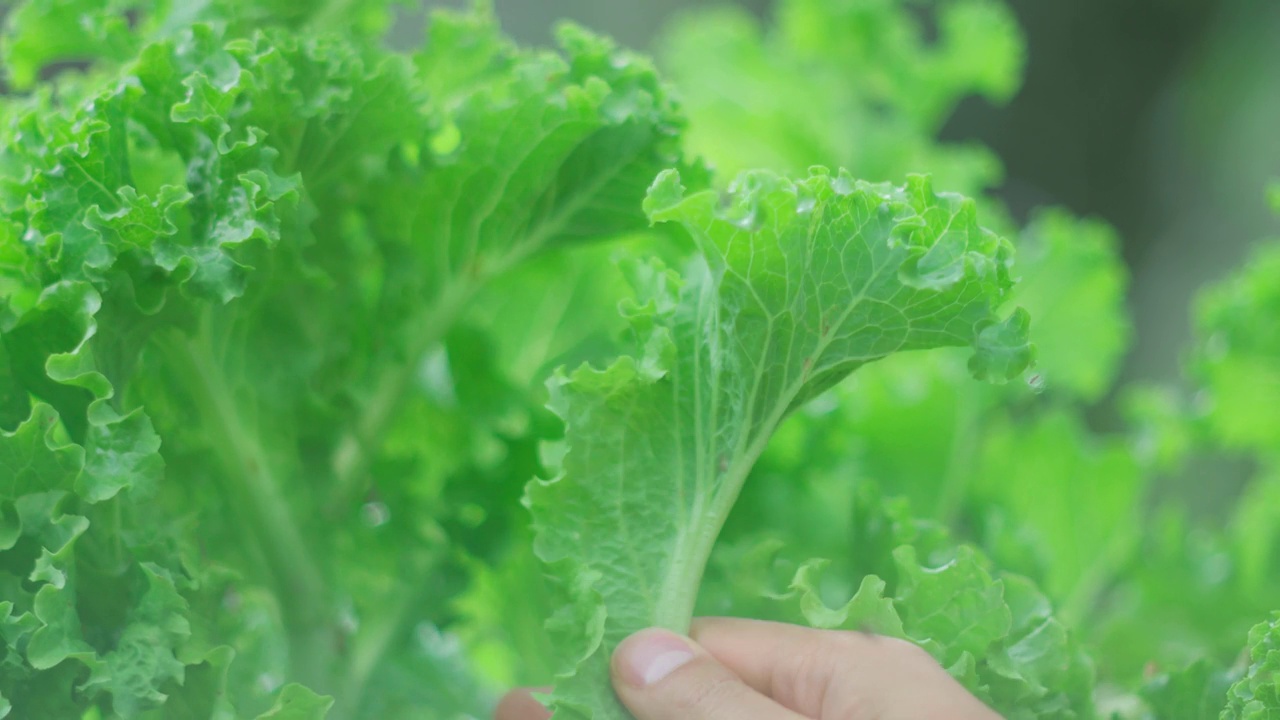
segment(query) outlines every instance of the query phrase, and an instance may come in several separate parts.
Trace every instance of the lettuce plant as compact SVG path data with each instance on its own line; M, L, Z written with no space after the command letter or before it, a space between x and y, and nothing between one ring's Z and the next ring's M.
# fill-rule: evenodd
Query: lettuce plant
M552 380L552 407L566 422L565 450L557 477L529 488L541 558L560 565L573 590L574 611L564 624L583 653L582 664L557 692L557 707L576 708L584 715L613 703L607 680L609 652L626 634L652 624L687 631L706 560L751 468L784 416L865 364L897 352L960 344L976 346L970 363L976 375L1002 377L1022 371L1031 359L1023 313L1001 320L992 313L1008 286L1008 243L977 226L972 201L936 196L926 182L917 178L904 188L870 185L815 169L810 177L794 183L763 173L741 175L730 190L727 208L713 190L686 196L677 174L660 175L645 201L651 220L682 223L696 240L705 266L695 265L684 278L661 267L636 267L639 297L630 310L638 351L601 370L585 367ZM616 709L595 717L626 716Z
M1204 294L1185 386L1122 389L1132 428L1101 435L1084 414L1110 393L1129 334L1115 237L1104 225L1048 208L1021 228L989 193L1001 170L989 151L935 140L954 104L974 93L998 102L1016 91L1023 45L1007 9L990 0L784 0L768 26L733 9L699 11L677 19L659 43L657 64L573 24L560 27L555 50L521 48L503 36L488 4L432 15L423 42L396 51L383 38L412 14L383 2L27 0L8 11L0 47L0 717L43 720L483 717L505 683L553 683L557 718L626 719L607 682L608 653L626 634L652 624L683 631L696 613L726 613L894 635L920 644L970 690L1008 718L1267 718L1280 710L1276 621L1280 526L1274 382L1280 363L1274 250ZM1222 458L1244 458L1239 492L1218 492L1226 522L1192 511Z

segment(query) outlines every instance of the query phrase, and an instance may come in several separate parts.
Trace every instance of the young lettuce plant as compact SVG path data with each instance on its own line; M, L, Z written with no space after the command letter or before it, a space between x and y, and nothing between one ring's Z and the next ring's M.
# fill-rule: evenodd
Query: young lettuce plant
M576 27L562 29L559 52L518 48L500 33L488 8L436 17L423 49L398 54L317 6L225 0L195 5L33 0L11 16L2 47L16 83L34 93L0 96L0 632L0 716L62 718L108 707L124 717L169 716L168 704L234 704L240 714L267 707L283 682L297 681L336 697L335 717L388 717L426 706L447 713L429 689L451 677L415 644L415 629L445 622L451 588L439 566L459 549L432 524L449 511L420 468L455 451L422 427L419 369L488 281L540 252L644 229L644 191L661 169L680 165L680 113L648 62ZM374 487L396 510L372 532L359 510ZM88 67L40 81L39 69L74 52ZM87 39L68 47L51 18L67 18ZM408 435L418 454L405 463L394 443ZM351 16L383 15L383 3L364 3ZM138 11L131 24L111 19L130 7Z
M706 561L751 467L784 417L858 368L893 353L947 346L974 346L970 367L978 378L1005 379L1023 371L1032 360L1026 313L1017 310L1002 320L996 313L1009 289L1009 243L978 226L973 202L954 195L935 195L926 179L915 177L904 187L869 184L816 168L796 182L765 172L745 172L731 185L726 202L711 190L686 195L677 172L663 173L650 190L644 207L653 223L679 223L693 237L699 253L682 275L654 264L631 267L638 298L628 308L636 351L603 369L584 366L551 380L551 406L567 424L558 476L531 484L526 497L535 517L536 549L570 591L570 603L550 624L572 656L551 701L559 716L617 720L629 717L609 690L608 664L611 651L625 635L651 625L687 631Z

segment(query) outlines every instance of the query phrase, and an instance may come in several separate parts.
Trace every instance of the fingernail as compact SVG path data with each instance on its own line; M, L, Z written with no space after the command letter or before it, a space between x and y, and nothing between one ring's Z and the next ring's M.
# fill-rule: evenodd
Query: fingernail
M660 681L694 658L694 654L688 640L668 631L659 629L647 629L630 636L619 645L615 652L614 659L619 672L627 683L638 688L648 687Z

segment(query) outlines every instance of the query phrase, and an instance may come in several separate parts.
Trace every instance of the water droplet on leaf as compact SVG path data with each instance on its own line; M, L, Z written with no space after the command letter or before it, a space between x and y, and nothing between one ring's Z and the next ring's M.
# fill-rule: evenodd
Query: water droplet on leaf
M369 527L376 528L386 524L390 519L390 512L388 507L385 503L378 501L373 501L364 504L361 509L361 520Z
M1039 394L1045 390L1046 381L1044 375L1041 373L1032 373L1025 379L1028 386L1034 393Z
M359 620L352 607L345 607L339 612L338 624L340 631L347 635L354 635L359 628Z
M832 190L839 195L846 196L852 194L855 189L855 181L848 175L842 174L831 182Z
M731 221L733 225L741 229L749 232L758 230L760 226L757 213L753 207L751 210L744 215Z
M269 673L262 673L257 676L257 683L264 693L272 693L282 685L283 681L276 675Z

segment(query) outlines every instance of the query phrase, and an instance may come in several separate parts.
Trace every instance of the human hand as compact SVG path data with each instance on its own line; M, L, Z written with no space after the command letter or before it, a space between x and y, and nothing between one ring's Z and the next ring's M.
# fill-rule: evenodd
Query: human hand
M662 630L650 629L631 636L618 646L612 658L613 685L621 701L640 720L999 720L999 716L962 688L929 654L909 642L864 633L817 630L779 623L723 618L696 619L690 633L692 640ZM551 715L525 691L512 691L500 703L494 720L546 720Z

